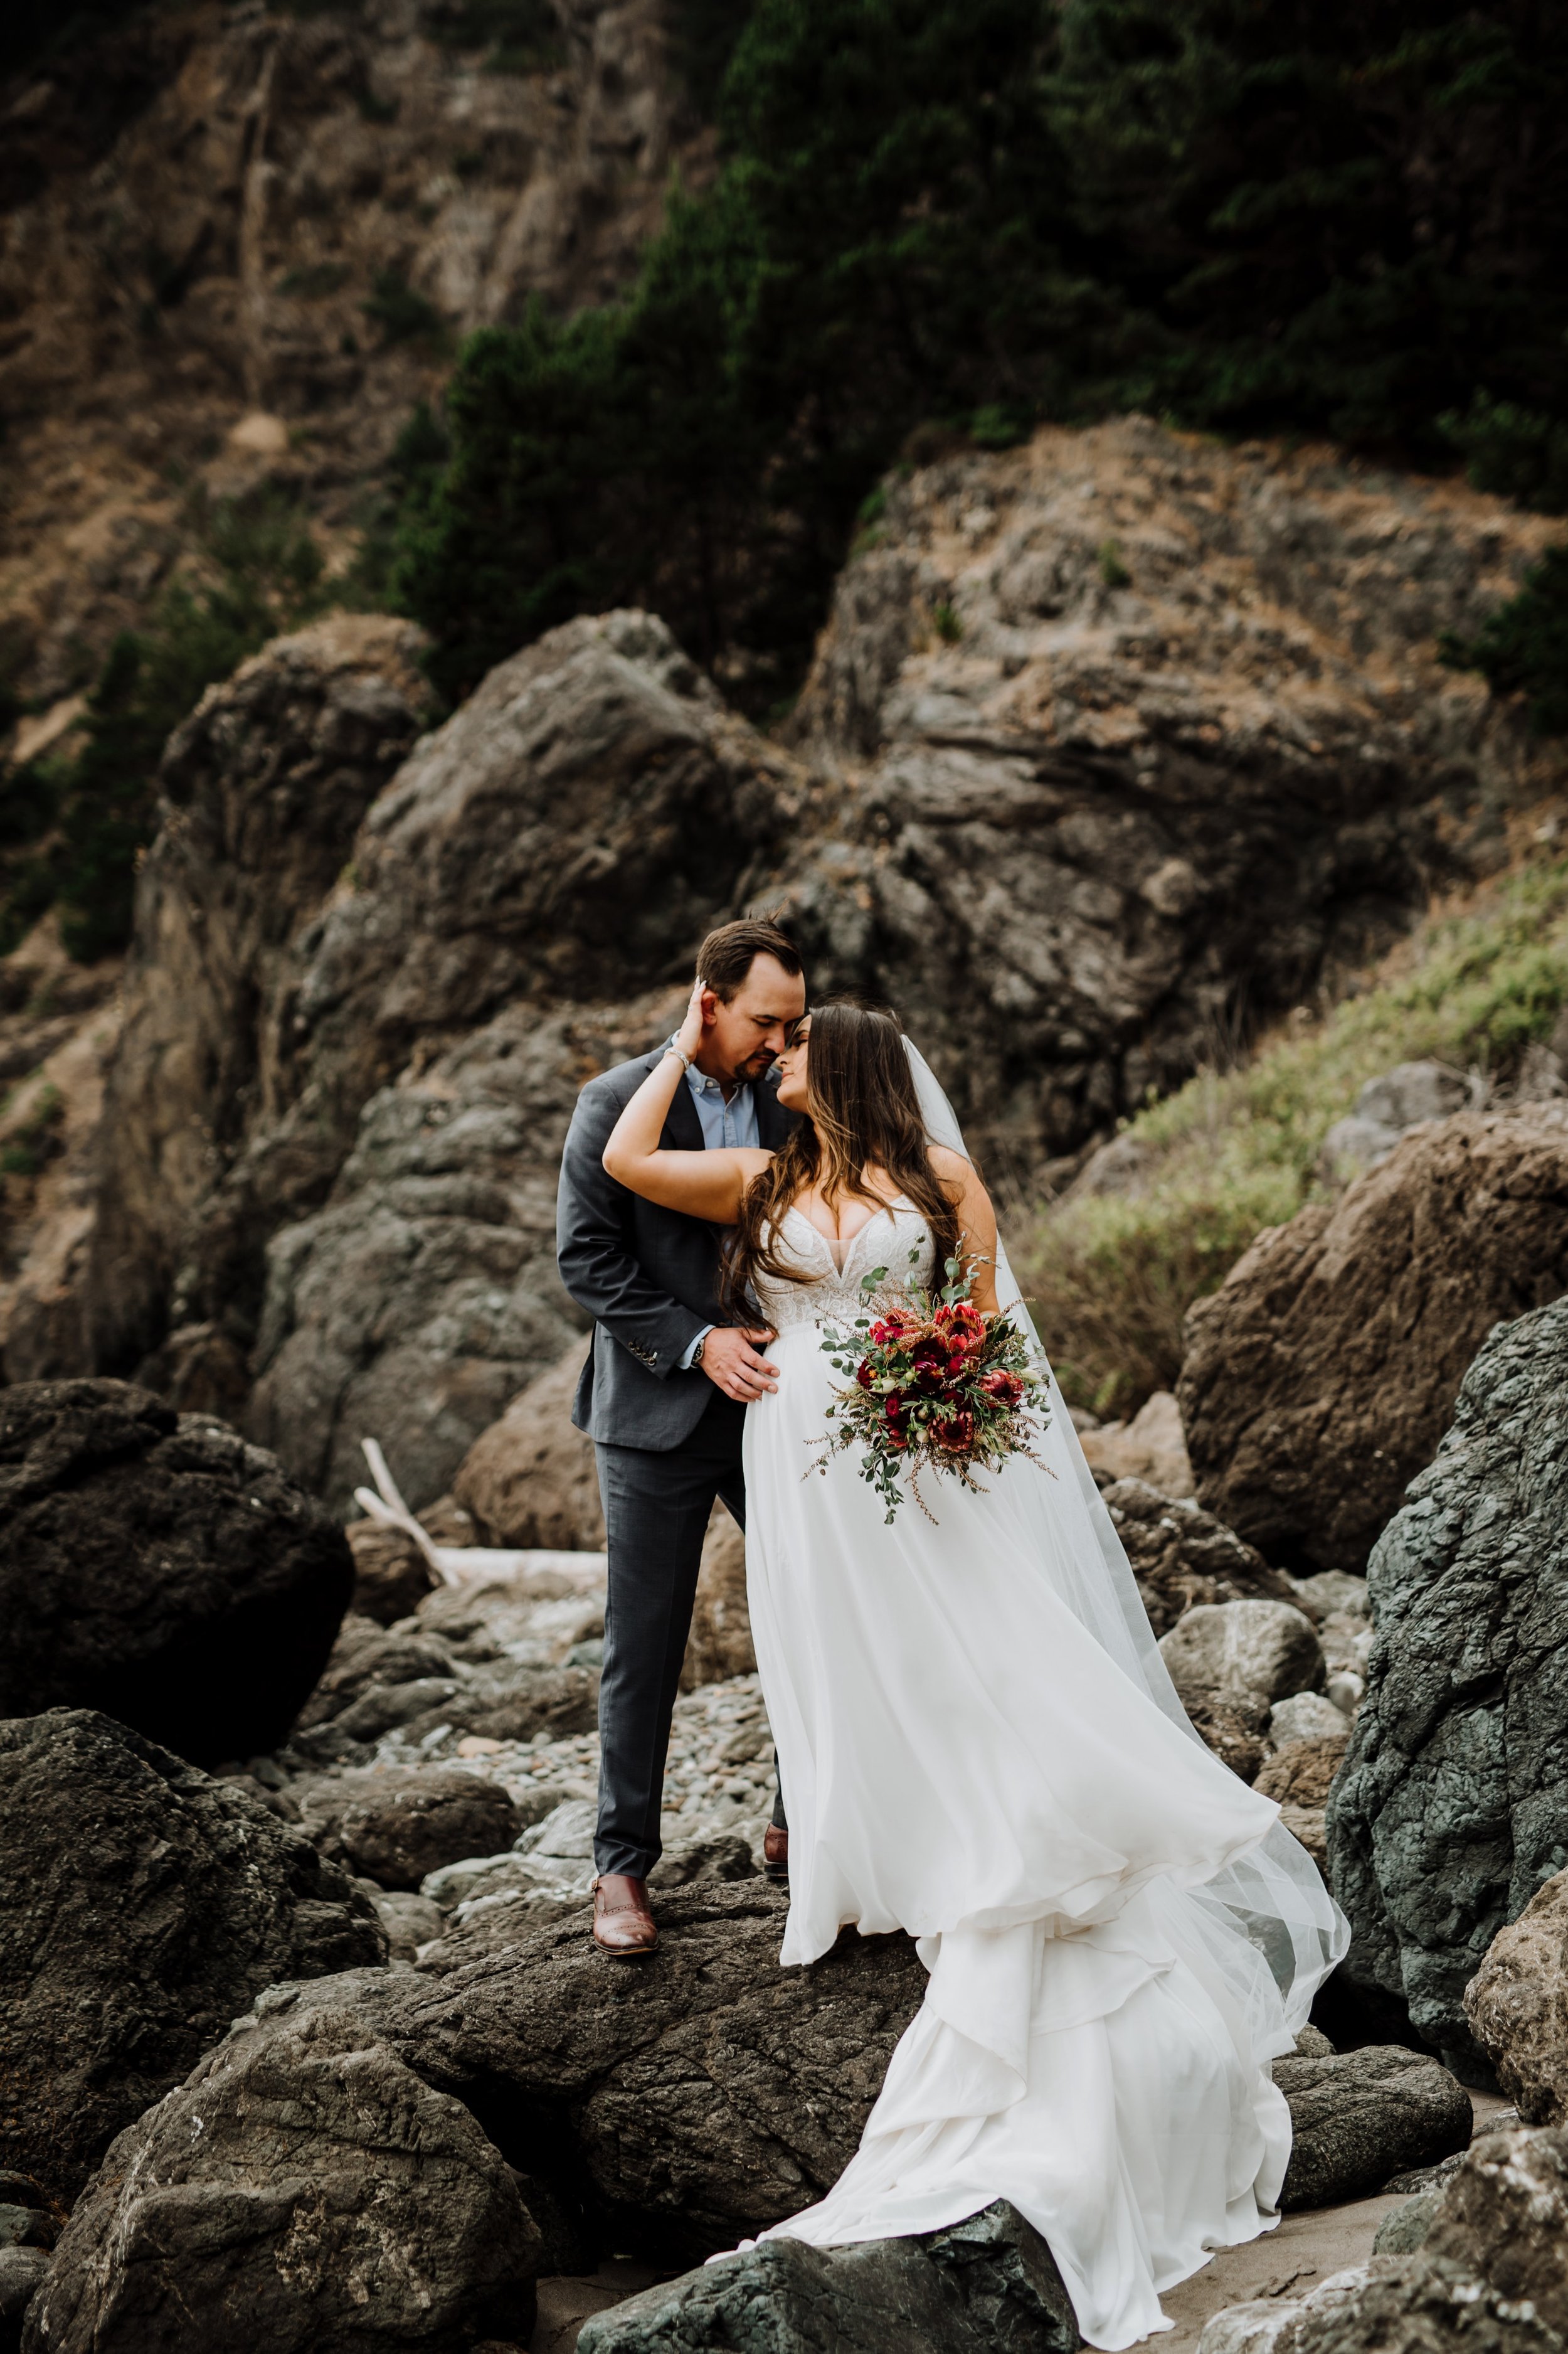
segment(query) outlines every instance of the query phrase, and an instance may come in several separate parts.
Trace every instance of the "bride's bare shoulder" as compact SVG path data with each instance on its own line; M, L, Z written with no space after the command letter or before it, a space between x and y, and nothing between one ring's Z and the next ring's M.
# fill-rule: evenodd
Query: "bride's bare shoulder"
M932 1142L928 1148L929 1162L944 1184L955 1184L961 1188L967 1187L976 1175L973 1165L964 1155L950 1148Z

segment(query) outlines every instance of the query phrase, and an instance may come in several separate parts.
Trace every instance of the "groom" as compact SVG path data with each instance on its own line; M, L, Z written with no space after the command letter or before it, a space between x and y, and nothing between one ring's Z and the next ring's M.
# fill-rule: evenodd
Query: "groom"
M720 1235L708 1224L636 1197L605 1173L600 1156L620 1113L664 1051L662 1046L592 1079L581 1091L564 1148L557 1206L557 1263L567 1293L596 1320L590 1353L575 1400L573 1422L594 1438L607 1534L609 1579L599 1713L601 1749L593 1937L618 1957L650 1952L658 1938L644 1884L659 1853L662 1779L672 1713L689 1630L704 1537L715 1495L745 1526L742 1434L746 1405L777 1385L764 1351L769 1334L726 1321L718 1303ZM702 942L695 969L703 988L704 1041L672 1103L661 1146L682 1150L782 1144L794 1119L777 1105L768 1074L806 1004L801 957L777 923L747 918L721 926ZM779 1808L768 1842L770 1861L785 1852Z

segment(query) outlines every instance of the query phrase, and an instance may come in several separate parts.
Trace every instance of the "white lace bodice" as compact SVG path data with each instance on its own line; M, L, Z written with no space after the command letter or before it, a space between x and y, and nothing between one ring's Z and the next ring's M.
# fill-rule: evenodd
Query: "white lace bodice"
M793 1326L816 1324L825 1320L840 1322L860 1312L862 1278L873 1268L885 1266L890 1287L912 1282L929 1288L935 1251L929 1227L924 1216L902 1199L890 1210L878 1210L850 1239L841 1269L835 1263L832 1244L799 1208L787 1210L779 1230L785 1245L779 1254L801 1268L809 1280L794 1283L758 1277L754 1286L758 1306L769 1324L781 1334Z

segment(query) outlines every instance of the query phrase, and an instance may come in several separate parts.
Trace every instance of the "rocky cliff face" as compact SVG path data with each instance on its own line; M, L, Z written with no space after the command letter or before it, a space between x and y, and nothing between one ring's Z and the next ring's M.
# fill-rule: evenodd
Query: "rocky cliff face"
M0 98L0 412L7 427L7 495L0 518L0 626L27 694L63 697L84 683L114 630L136 621L193 544L193 491L220 497L269 482L310 509L334 560L345 557L363 521L363 494L413 405L443 380L452 334L513 317L532 294L568 308L606 299L625 282L659 214L671 165L701 178L705 143L668 62L662 0L544 0L482 11L454 0L374 0L365 7L291 8L257 0L179 0L136 12L115 33L68 44Z
M211 695L169 748L164 832L146 862L80 1276L52 1310L53 1371L132 1370L186 1405L238 1415L302 1480L345 1499L366 1431L392 1447L417 1504L437 1496L511 1394L561 1354L578 1321L554 1277L551 1225L558 1148L581 1080L662 1034L703 929L745 906L786 907L810 954L814 989L849 985L895 997L999 1173L1034 1188L1150 1087L1187 1073L1218 1025L1324 989L1414 909L1431 873L1486 856L1487 825L1541 780L1514 716L1434 663L1433 631L1469 618L1529 557L1541 531L1485 500L1257 450L1225 453L1132 419L1078 436L1047 429L1024 451L939 462L888 488L885 541L853 562L788 750L731 714L655 618L627 612L572 622L500 666L445 726L423 738L413 633L388 620L342 620L276 644Z
M887 482L883 511L845 572L796 722L800 737L842 780L832 839L796 867L791 882L818 978L891 993L995 1158L1031 1176L1259 1020L1329 992L1404 927L1435 875L1488 857L1502 808L1532 790L1529 759L1513 718L1436 659L1439 631L1470 627L1554 529L1457 486L1380 474L1324 450L1221 449L1131 418L1082 432L1049 429L1006 455L953 457Z

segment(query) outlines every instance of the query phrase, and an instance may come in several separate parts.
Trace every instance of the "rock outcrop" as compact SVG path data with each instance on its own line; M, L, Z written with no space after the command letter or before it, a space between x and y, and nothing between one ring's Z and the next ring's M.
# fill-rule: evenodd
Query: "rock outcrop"
M679 1003L635 995L678 962L803 812L806 781L795 764L728 712L656 620L627 612L567 624L503 665L408 762L361 826L346 876L303 936L264 1013L291 1041L286 1079L259 1110L186 1235L178 1314L199 1322L260 1291L266 1248L265 1300L251 1369L260 1376L249 1426L312 1484L341 1502L363 1476L359 1437L378 1435L416 1509L445 1491L469 1448L533 1374L556 1363L581 1323L554 1268L554 1193L560 1145L584 1076L644 1046Z
M584 2354L888 2354L888 2349L940 2348L943 2354L1071 2354L1082 2344L1070 2302L1045 2243L1011 2206L1001 2202L941 2232L828 2251L787 2240L765 2243L651 2290L588 2320L577 2339Z
M1472 2104L1463 2086L1434 2060L1398 2047L1369 2047L1341 2054L1287 2057L1274 2062L1274 2080L1290 2104L1294 2138L1280 2205L1287 2211L1338 2204L1367 2194L1404 2170L1434 2163L1467 2147L1473 2127Z
M1436 663L1437 634L1510 591L1516 565L1548 535L1490 501L1347 463L1336 454L1252 443L1223 451L1132 417L1079 431L1047 428L1010 453L951 458L889 481L870 545L847 567L796 721L800 735L846 782L832 846L801 860L797 896L816 981L874 988L896 1002L990 1161L1031 1175L1195 1067L1245 978L1247 1020L1287 1010L1376 950L1443 861L1428 813L1439 768L1467 803L1485 778L1511 792L1526 756L1513 719Z
M60 1705L101 1709L199 1764L269 1751L282 1740L326 1659L353 1587L353 1567L341 1529L262 1452L202 1416L182 1416L146 1391L118 1382L89 1380L11 1386L0 1394L0 1716L24 1716Z
M294 2023L230 2038L184 2084L119 2137L69 2225L46 2288L29 2313L25 2346L37 2354L150 2354L153 2348L244 2346L248 2354L444 2354L490 2338L525 2345L533 2327L541 2236L503 2158L461 2104L431 2090L374 2039L352 2012L322 2007Z
M1568 1871L1545 1882L1516 1921L1498 1934L1464 1996L1465 2010L1472 2033L1526 2124L1543 2126L1568 2125Z
M73 2200L112 2137L182 2079L261 1989L280 1979L313 1978L382 1960L386 1943L369 1903L304 1839L234 1786L211 1779L122 1726L90 1712L59 1710L0 1724L0 2162L22 2168L63 2200Z
M1562 2135L1515 2129L1480 2136L1446 2184L1432 2198L1410 2201L1378 2235L1380 2250L1369 2263L1334 2274L1297 2301L1276 2296L1228 2308L1205 2325L1199 2354L1556 2354L1568 2325L1567 2167Z
M355 2007L383 2041L427 2082L465 2101L489 2126L509 2160L588 2210L613 2245L704 2257L797 2211L834 2181L856 2147L895 2043L923 1998L926 1978L909 1940L849 1936L811 1968L779 1970L777 1960L786 1900L761 1877L731 1883L699 1882L661 1899L661 1946L633 1971L607 1968L577 1919L542 1928L507 1949L433 1979L394 1975L355 1991ZM267 1998L281 2020L330 1998L332 1990L308 1988Z
M1105 1500L1122 1540L1156 1636L1166 1635L1188 1608L1260 1597L1294 1605L1297 1596L1290 1581L1212 1514L1188 1501L1173 1499L1142 1479L1122 1478L1103 1490Z
M418 667L422 633L388 617L343 615L273 643L207 696L168 743L161 770L163 824L139 875L135 939L124 983L126 1010L98 1142L102 1175L82 1304L89 1363L121 1367L161 1348L158 1386L184 1385L189 1405L228 1411L247 1388L245 1358L260 1302L260 1240L238 1221L205 1245L212 1278L200 1285L189 1267L191 1227L252 1124L286 1092L298 1039L283 996L294 938L340 876L365 813L415 742L430 697ZM293 1185L320 1192L335 1164L311 1166L308 1137L297 1145Z
M577 1341L548 1370L531 1382L511 1401L503 1416L473 1443L452 1480L452 1497L473 1519L477 1542L487 1545L603 1550L604 1524L592 1441L572 1426L570 1409L588 1352L587 1341Z
M1191 1310L1179 1394L1201 1500L1275 1562L1292 1567L1359 1571L1410 1479L1433 1458L1466 1372L1492 1323L1556 1299L1568 1288L1568 1107L1542 1104L1496 1115L1465 1114L1414 1130L1383 1165L1351 1185L1337 1204L1312 1204L1284 1226L1261 1234L1218 1291Z
M304 1829L326 1855L392 1891L415 1891L430 1873L467 1857L488 1856L510 1846L521 1829L515 1808L501 1786L454 1766L416 1770L388 1770L335 1780L308 1789L301 1800Z
M1464 1991L1499 1931L1568 1861L1568 1768L1561 1744L1568 1687L1568 1304L1562 1300L1496 1330L1465 1376L1449 1431L1374 1551L1368 1575L1376 1628L1364 1702L1327 1808L1332 1884L1355 1932L1345 1968L1353 1979L1404 1999L1414 2027L1464 2073L1482 2063L1463 2012Z
M1309 1620L1290 1603L1255 1599L1194 1606L1160 1639L1160 1653L1182 1700L1266 1713L1272 1703L1321 1684L1325 1673L1321 1644Z

